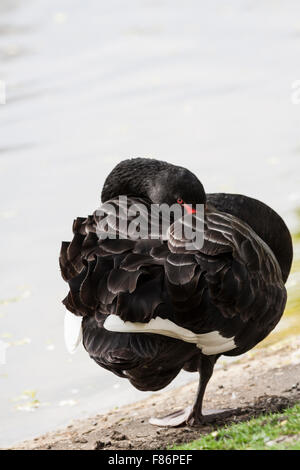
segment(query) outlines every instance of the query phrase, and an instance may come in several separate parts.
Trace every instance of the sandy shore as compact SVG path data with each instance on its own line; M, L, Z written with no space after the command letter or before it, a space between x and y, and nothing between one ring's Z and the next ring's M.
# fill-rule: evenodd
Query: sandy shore
M92 449L99 450L112 449L163 449L173 444L190 441L211 430L224 422L235 422L248 419L263 412L278 411L300 400L300 337L298 336L266 349L257 349L249 353L238 362L227 365L223 364L221 369L216 370L207 390L205 401L205 408L230 408L233 412L221 422L195 428L184 427L175 429L154 427L148 424L149 417L160 416L192 403L197 385L196 381L174 390L154 394L149 398L133 404L85 420L75 421L64 429L49 433L12 447L14 449L34 449L38 450L53 449Z

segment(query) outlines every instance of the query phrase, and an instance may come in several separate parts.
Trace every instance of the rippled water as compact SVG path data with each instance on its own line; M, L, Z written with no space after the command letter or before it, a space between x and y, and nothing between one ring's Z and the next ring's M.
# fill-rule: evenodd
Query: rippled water
M64 310L60 302L67 292L60 275L57 262L61 239L70 240L72 219L90 213L97 207L104 178L117 161L129 156L152 156L187 166L199 176L208 191L228 191L245 193L269 203L295 228L292 209L299 204L300 107L291 103L291 84L299 78L300 6L298 1L252 0L222 2L215 0L209 2L169 0L92 1L66 0L39 1L2 0L0 4L0 80L6 83L6 105L0 105L0 192L1 248L0 339L8 344L6 365L0 365L0 387L1 445L7 445L63 424L69 420L144 397L127 383L100 369L81 351L71 357L65 351L62 332ZM293 287L299 293L298 264ZM176 383L187 379L182 375Z

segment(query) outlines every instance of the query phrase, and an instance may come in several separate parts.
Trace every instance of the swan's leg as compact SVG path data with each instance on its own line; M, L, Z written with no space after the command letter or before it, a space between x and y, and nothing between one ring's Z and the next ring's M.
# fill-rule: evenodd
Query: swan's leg
M212 375L215 364L220 355L215 355L209 356L201 355L199 362L198 371L200 375L198 388L195 400L193 406L189 415L186 421L187 424L192 425L202 424L209 421L215 419L216 415L222 412L222 410L210 410L203 415L202 408L204 395L209 381Z
M190 406L182 410L170 414L162 418L151 418L149 422L154 425L163 426L170 426L174 427L182 425L196 425L203 424L207 422L215 420L220 415L228 414L228 410L224 412L224 410L211 410L203 415L202 408L203 399L207 385L212 375L215 363L220 355L207 356L201 355L199 361L198 370L200 374L199 384L195 401L192 407Z

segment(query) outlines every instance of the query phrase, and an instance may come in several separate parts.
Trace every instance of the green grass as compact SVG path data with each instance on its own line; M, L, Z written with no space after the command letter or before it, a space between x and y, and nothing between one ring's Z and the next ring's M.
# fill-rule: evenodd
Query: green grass
M234 450L296 450L300 450L300 404L299 404L280 413L265 415L250 420L246 422L230 425L220 428L209 434L205 435L198 440L185 444L174 446L171 450Z

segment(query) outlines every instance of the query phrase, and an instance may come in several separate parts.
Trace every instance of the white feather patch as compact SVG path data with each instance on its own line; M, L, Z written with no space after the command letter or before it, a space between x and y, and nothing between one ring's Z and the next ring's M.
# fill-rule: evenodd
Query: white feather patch
M72 313L67 311L65 315L64 322L64 334L65 344L67 349L69 353L73 354L82 340L82 317L77 316Z
M203 334L197 334L185 328L179 326L170 320L159 317L152 319L147 323L134 322L124 321L119 317L115 315L109 315L103 325L106 330L116 332L139 333L149 333L158 334L182 340L183 341L196 344L203 354L210 355L227 352L235 348L234 337L228 338L223 337L219 332L215 331Z

